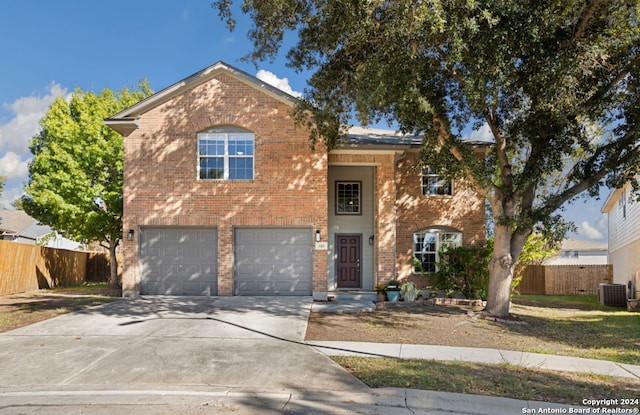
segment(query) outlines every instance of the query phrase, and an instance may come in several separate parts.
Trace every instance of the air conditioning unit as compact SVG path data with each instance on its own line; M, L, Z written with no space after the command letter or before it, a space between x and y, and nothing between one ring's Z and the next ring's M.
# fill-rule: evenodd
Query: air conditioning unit
M600 283L597 291L599 304L609 306L615 306L626 307L626 284L614 284Z

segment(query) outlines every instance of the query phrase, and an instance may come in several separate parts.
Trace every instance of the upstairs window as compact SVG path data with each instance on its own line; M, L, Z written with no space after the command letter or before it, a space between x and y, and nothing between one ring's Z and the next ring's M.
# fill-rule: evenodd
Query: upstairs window
M203 180L254 180L254 135L250 131L235 127L215 127L198 134L199 178Z
M430 196L437 195L453 195L453 186L451 181L441 176L436 168L427 167L422 170L421 176L422 194Z
M623 219L626 219L627 201L626 190L627 189L623 190L619 199L619 207L621 210Z
M361 182L341 182L336 182L336 214L341 215L357 215L361 214Z
M452 229L428 229L416 232L413 236L414 242L414 255L420 263L421 267L416 265L413 270L417 273L423 272L432 273L437 271L437 264L440 260L439 255L440 250L446 246L457 247L461 246L462 240L462 234Z

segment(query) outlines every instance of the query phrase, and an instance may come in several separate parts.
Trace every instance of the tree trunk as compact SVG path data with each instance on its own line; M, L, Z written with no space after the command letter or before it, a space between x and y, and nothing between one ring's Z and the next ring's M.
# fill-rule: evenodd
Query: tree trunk
M485 311L491 315L497 317L508 317L509 313L511 290L511 286L515 264L523 248L526 238L512 238L510 227L504 226L496 226L493 254L489 265L490 273L487 301Z
M495 250L489 266L490 273L487 302L485 309L486 312L495 317L508 317L509 313L511 289L511 284L513 276L513 265L508 265L511 260L511 255L502 255L496 256Z
M118 266L116 254L116 249L120 240L113 238L109 242L110 264L110 285L114 287L119 286L118 275Z

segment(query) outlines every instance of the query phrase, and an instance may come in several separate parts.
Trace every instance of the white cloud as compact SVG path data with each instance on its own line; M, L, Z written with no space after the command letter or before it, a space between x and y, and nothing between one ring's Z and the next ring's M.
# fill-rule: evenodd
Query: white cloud
M26 177L28 174L28 164L29 160L22 160L20 156L14 152L8 151L4 156L0 156L0 176L8 178L17 178Z
M269 71L263 70L259 70L256 75L256 77L264 82L277 88L295 97L301 97L302 93L295 91L290 87L288 78L278 78L276 75Z
M12 201L21 196L22 192L22 185L28 178L28 164L31 158L31 154L29 150L29 142L40 130L40 121L56 98L62 96L69 100L70 94L58 84L53 82L48 86L45 94L38 96L34 95L20 98L12 103L6 103L2 106L10 115L8 122L0 125L0 176L8 177L0 198L0 206L7 208Z
M490 128L486 122L477 130L473 130L469 139L471 140L478 141L494 142L495 140Z
M28 153L28 146L30 139L40 130L39 121L45 114L49 107L57 97L66 95L67 91L58 84L52 83L49 87L46 95L42 96L21 97L11 104L4 104L4 108L15 115L6 124L0 125L0 154L6 151L12 151L20 155Z
M6 182L2 193L0 196L0 209L13 209L12 202L20 198L23 194L23 187L19 184L13 184L9 181Z
M594 227L587 221L583 221L578 228L578 233L590 239L602 239L604 236L601 231Z

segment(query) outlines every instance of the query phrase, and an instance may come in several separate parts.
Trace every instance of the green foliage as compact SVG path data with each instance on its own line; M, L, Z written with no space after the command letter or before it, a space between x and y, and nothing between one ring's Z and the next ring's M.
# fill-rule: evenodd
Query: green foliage
M105 244L113 253L122 236L123 182L123 137L105 125L103 120L146 97L150 92L147 80L139 84L139 90L125 88L115 93L107 88L98 94L77 89L68 101L61 97L52 104L41 122L41 132L31 140L30 149L34 157L29 166L29 181L25 187L25 195L22 199L22 207L30 215L69 238L85 242L97 241Z
M276 57L287 33L296 31L298 40L287 54L289 65L299 71L313 71L304 99L298 106L297 119L312 128L311 143L321 140L329 148L335 147L354 115L362 125L387 120L398 124L400 131L423 135L422 161L453 177L464 177L478 193L489 201L495 228L495 257L504 259L503 264L515 263L526 240L534 231L545 234L551 240L560 240L568 227L559 213L565 203L583 194L596 195L602 185L620 187L628 181L638 191L637 175L640 171L640 41L640 1L540 0L509 1L499 0L368 1L336 0L243 0L242 11L250 15L255 25L248 34L255 47L248 57L252 62ZM490 312L508 315L508 289L513 269L492 268L493 295L489 295ZM496 142L482 159L463 141L463 131L487 125ZM213 6L233 29L232 0L215 0Z
M2 195L3 187L4 183L6 179L6 177L2 176L0 176L0 196Z
M443 290L447 296L451 297L457 292L461 292L465 297L486 299L488 291L489 270L488 266L493 250L493 239L491 238L481 246L469 247L444 247L439 254L438 272L431 274L423 274L429 277L432 282L432 288L439 290ZM514 277L511 284L512 289L516 288L522 279L525 268L529 265L538 265L558 252L557 247L540 234L533 234L527 240L514 268ZM414 265L421 265L414 257Z
M413 282L405 282L401 287L401 294L402 298L406 301L413 301L417 299L421 292L421 290L416 287Z
M437 265L438 271L430 276L433 288L444 291L447 296L452 297L455 292L461 292L466 298L475 299L486 299L488 287L489 273L488 263L491 257L491 248L489 244L485 244L480 246L464 247L454 247L446 246L442 248L439 254L440 261Z
M545 236L541 234L531 234L524 246L523 250L519 257L518 261L514 268L514 275L511 285L513 290L517 287L521 281L524 275L524 271L528 265L540 265L547 259L555 255L558 251L557 243L553 242L549 242Z

